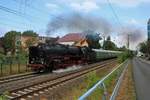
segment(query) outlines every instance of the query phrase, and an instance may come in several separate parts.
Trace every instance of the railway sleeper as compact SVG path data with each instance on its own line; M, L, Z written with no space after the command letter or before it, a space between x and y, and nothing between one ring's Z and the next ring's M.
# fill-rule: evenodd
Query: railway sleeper
M28 92L22 91L18 91L18 93L25 94Z
M5 95L7 99L14 99L15 97L9 95Z
M20 96L22 95L14 92L10 94L12 94L12 95L16 96Z
M24 91L28 92L32 92L33 90L28 89L24 89Z
M35 88L31 87L28 89L33 90L28 92L31 92L33 91L36 90L38 89L35 87L33 87Z

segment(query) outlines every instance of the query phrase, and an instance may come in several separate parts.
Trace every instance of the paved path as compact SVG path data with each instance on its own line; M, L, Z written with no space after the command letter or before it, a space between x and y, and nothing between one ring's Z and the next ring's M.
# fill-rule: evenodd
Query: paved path
M145 61L138 58L134 58L133 61L133 76L135 81L135 85L137 96L137 100L150 100L150 62Z

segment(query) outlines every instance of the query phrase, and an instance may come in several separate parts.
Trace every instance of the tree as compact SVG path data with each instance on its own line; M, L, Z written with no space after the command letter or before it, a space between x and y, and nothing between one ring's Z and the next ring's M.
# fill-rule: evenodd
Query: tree
M25 44L26 43L27 48L35 44L36 42L36 38L35 37L31 37L33 38L28 38L30 39L26 40Z
M94 48L97 49L101 48L101 46L99 42L99 40L102 38L98 35L100 34L94 33L93 31L89 31L87 32L88 34L87 33L86 38L90 48Z
M126 51L127 50L126 46L123 46L117 49L120 51Z
M147 50L149 58L150 60L150 40L148 40L147 43Z
M139 48L140 52L141 52L145 54L147 53L147 48L148 50L147 46L147 42L143 42L139 44L140 50Z
M107 41L104 41L103 45L103 49L108 50L116 50L117 48L117 47L114 42L111 41L111 37L109 35L106 40Z
M9 51L13 54L15 54L16 44L16 36L21 36L21 32L14 31L11 31L7 32L4 36L4 47L6 50L7 53Z
M25 31L21 34L24 36L30 36L37 37L39 35L37 33L32 30L28 30L26 31Z
M109 35L107 38L107 41L111 41L111 37Z

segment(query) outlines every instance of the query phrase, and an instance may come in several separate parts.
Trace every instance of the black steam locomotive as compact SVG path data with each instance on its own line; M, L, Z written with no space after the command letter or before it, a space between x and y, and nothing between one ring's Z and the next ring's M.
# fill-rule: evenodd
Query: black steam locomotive
M29 62L28 66L32 68L32 70L37 72L44 71L50 71L50 72L55 69L64 68L68 66L81 64L89 62L90 59L89 58L92 52L92 50L87 47L83 47L69 46L64 45L60 44L40 44L37 46L33 46L29 47Z
M102 60L103 59L108 59L116 57L119 52L115 51L110 51L94 49L93 50L90 48L86 47L68 46L60 44L51 44L43 43L45 44L40 44L37 46L33 46L29 47L29 62L28 66L31 67L32 70L36 72L47 71L51 72L55 69L65 68L69 66L82 64L86 64L91 63Z

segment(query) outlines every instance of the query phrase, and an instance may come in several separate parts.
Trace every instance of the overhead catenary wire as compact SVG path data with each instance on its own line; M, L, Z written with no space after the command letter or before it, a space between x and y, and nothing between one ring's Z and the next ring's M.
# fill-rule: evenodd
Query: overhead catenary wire
M107 1L110 8L111 9L114 16L116 20L120 26L121 29L124 29L124 26L121 22L118 16L118 15L112 5L110 1L111 0L105 0ZM121 35L119 33L116 35Z
M32 20L30 15L25 14L21 12L14 10L4 6L0 5L0 10L1 10L5 12L13 14L22 18L28 21L28 22L30 25L31 23L34 28L36 26L33 26L33 23L34 23L36 22Z
M5 7L1 5L0 6L0 10L2 10L6 12L11 13L17 16L19 16L29 21L29 22L33 21L28 17L30 16L26 16L22 13L12 9Z
M112 11L114 15L114 16L121 27L123 28L123 27L122 23L121 23L119 18L117 14L110 1L111 0L107 0L108 4Z
M59 17L55 15L51 14L48 12L42 10L36 7L29 5L31 4L25 3L24 5L30 8L31 8L37 12L39 12L45 15L49 15L55 18L61 20L65 20L61 17ZM12 0L15 1L17 3L19 3L18 0Z

